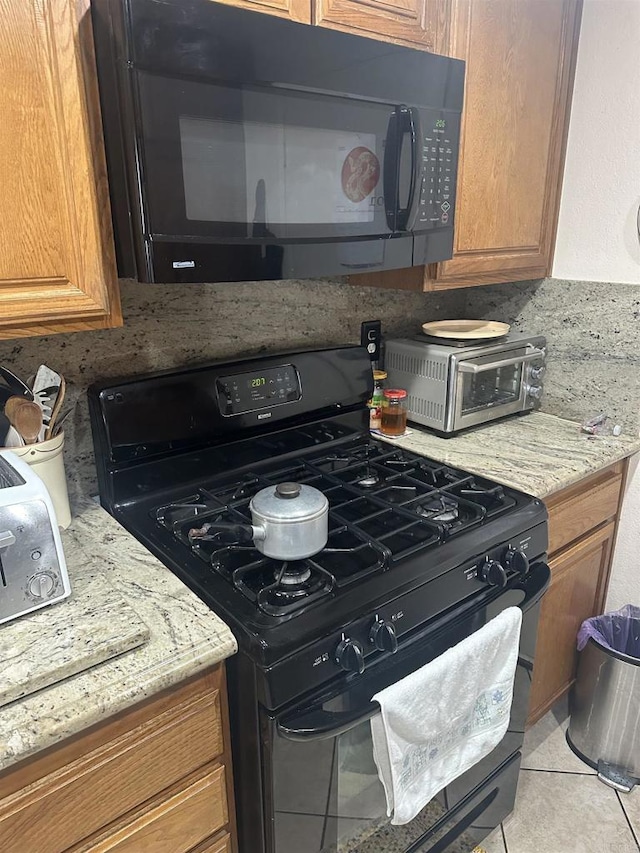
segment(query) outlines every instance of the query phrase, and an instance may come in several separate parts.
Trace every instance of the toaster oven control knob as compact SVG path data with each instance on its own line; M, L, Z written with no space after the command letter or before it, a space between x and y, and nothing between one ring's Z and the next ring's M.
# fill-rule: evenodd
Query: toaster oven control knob
M54 587L54 580L49 574L39 573L31 577L28 583L28 591L33 598L40 599L46 599L51 593Z
M348 672L363 673L365 668L364 654L362 647L358 641L349 639L344 634L336 649L335 655L336 661L341 668Z
M539 381L544 375L547 368L543 365L537 365L531 367L529 371L529 375L530 379L534 381Z
M540 400L542 396L543 390L541 386L531 386L531 385L527 387L527 392L528 396L536 400Z
M394 626L391 622L377 618L371 628L369 635L370 642L380 651L389 652L393 654L397 652L398 646L398 641Z
M526 575L529 569L529 560L523 550L510 548L505 553L503 562L506 568L510 571L514 571L522 575Z
M507 575L505 570L499 562L486 558L480 566L478 572L479 579L487 583L491 586L501 587L505 587L507 583Z

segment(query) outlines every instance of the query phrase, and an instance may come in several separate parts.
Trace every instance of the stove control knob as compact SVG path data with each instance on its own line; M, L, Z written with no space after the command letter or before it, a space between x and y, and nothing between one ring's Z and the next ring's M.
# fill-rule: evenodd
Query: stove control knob
M372 626L369 635L370 642L380 651L396 654L398 647L398 641L394 626L391 622L382 620L378 616Z
M343 635L341 640L336 649L335 656L336 661L341 668L348 672L363 673L365 668L364 654L362 647L358 641L350 639Z
M489 584L490 586L505 587L507 583L507 575L505 570L499 562L486 558L480 566L478 572L478 577L483 581Z
M510 571L514 571L522 575L526 575L529 569L529 560L523 550L510 548L505 553L503 562L506 568Z

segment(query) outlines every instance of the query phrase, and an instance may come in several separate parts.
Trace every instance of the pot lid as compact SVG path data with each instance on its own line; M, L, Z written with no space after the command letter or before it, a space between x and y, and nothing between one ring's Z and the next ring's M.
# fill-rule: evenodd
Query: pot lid
M307 485L290 482L286 482L264 488L255 494L250 503L251 512L256 512L266 520L277 523L286 523L294 521L312 520L324 514L328 509L328 501L325 495L317 489Z

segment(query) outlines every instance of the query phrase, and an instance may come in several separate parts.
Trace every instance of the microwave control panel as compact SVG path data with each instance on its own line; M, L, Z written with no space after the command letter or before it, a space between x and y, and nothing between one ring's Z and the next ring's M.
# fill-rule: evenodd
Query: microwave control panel
M258 372L250 372L218 377L216 383L219 407L221 414L228 417L258 410L271 408L277 405L298 401L302 395L299 375L294 365L287 364L279 366L267 368Z
M458 122L445 117L438 117L427 124L423 124L422 137L420 146L422 159L422 171L417 221L429 227L447 226L451 223L455 197L457 166Z

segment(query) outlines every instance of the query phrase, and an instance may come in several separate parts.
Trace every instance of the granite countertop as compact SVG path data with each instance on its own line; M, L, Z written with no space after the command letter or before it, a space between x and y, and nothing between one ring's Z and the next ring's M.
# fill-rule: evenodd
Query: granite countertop
M389 442L433 459L482 475L540 498L544 498L619 460L640 451L640 436L592 436L580 432L580 424L543 413L531 413L525 416L506 419L469 430L450 438L442 438L410 423L410 434Z
M92 620L114 619L114 597L121 599L129 610L133 609L147 630L140 646L19 699L0 708L0 770L63 740L236 653L236 641L227 625L105 511L93 502L87 501L75 508L73 523L61 535L72 587L72 598L6 624L5 628L23 629L26 635L48 629L52 649L60 637L57 629L66 612L70 614L74 595L89 595L91 590L102 588L90 582L98 573L117 593L108 600L92 602ZM26 657L30 651L27 642L20 644ZM69 642L69 628L67 624L64 642Z

